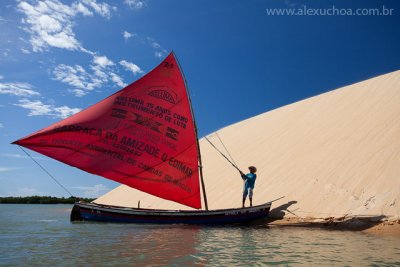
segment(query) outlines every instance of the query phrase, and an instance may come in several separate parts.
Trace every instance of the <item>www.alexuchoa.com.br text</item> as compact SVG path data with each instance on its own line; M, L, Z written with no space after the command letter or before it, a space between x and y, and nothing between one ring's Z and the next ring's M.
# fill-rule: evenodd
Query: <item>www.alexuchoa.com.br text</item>
M266 11L267 15L278 16L339 16L389 16L394 15L394 9L383 6L379 8L359 8L355 9L349 8L338 8L334 6L327 8L310 8L304 5L302 7L296 8L267 8Z

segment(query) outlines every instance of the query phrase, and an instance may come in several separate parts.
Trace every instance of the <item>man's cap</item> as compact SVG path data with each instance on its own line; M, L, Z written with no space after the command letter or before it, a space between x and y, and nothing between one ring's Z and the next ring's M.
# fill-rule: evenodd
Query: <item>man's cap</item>
M251 170L257 171L257 168L254 166L249 166L248 169Z

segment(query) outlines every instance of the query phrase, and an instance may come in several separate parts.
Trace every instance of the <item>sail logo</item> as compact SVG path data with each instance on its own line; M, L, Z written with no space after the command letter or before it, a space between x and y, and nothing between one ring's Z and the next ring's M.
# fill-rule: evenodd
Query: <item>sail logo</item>
M127 119L135 123L143 126L151 130L164 135L167 137L176 141L178 141L179 135L179 131L176 130L170 127L167 127L163 124L157 121L155 121L148 117L139 114L134 112L130 112Z
M178 141L178 139L179 131L176 130L172 128L168 127L167 128L166 136L176 141Z
M163 86L155 86L149 88L149 92L148 95L168 102L172 104L176 104L177 102L177 94L171 89L167 87Z
M164 129L164 125L162 123L155 121L150 118L144 116L134 112L132 112L131 111L129 120L135 123L143 126L149 129L157 132L160 133L164 132L163 127Z

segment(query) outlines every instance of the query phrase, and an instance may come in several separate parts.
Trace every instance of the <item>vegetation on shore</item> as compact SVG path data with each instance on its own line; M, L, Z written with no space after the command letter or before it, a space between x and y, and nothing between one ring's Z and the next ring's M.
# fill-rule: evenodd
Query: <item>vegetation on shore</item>
M63 197L61 198L49 196L30 196L26 197L0 197L0 204L73 204L78 201L90 202L94 200L94 198L83 198L73 197L65 198Z

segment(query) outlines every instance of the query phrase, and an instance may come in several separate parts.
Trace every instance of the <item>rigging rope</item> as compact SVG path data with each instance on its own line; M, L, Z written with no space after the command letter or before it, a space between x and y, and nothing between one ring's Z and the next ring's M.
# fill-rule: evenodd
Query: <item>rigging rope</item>
M239 171L241 171L231 160L218 149L206 136L204 138L210 143L212 147L222 155L231 165Z
M61 187L72 197L74 197L69 190L65 187L52 175L41 165L27 152L20 146L18 146L22 151L38 165L42 170L46 173Z
M236 162L235 161L229 152L225 145L222 141L222 140L219 135L217 131L216 134L216 135L223 146L225 150L228 154L228 155L234 164L237 166Z

